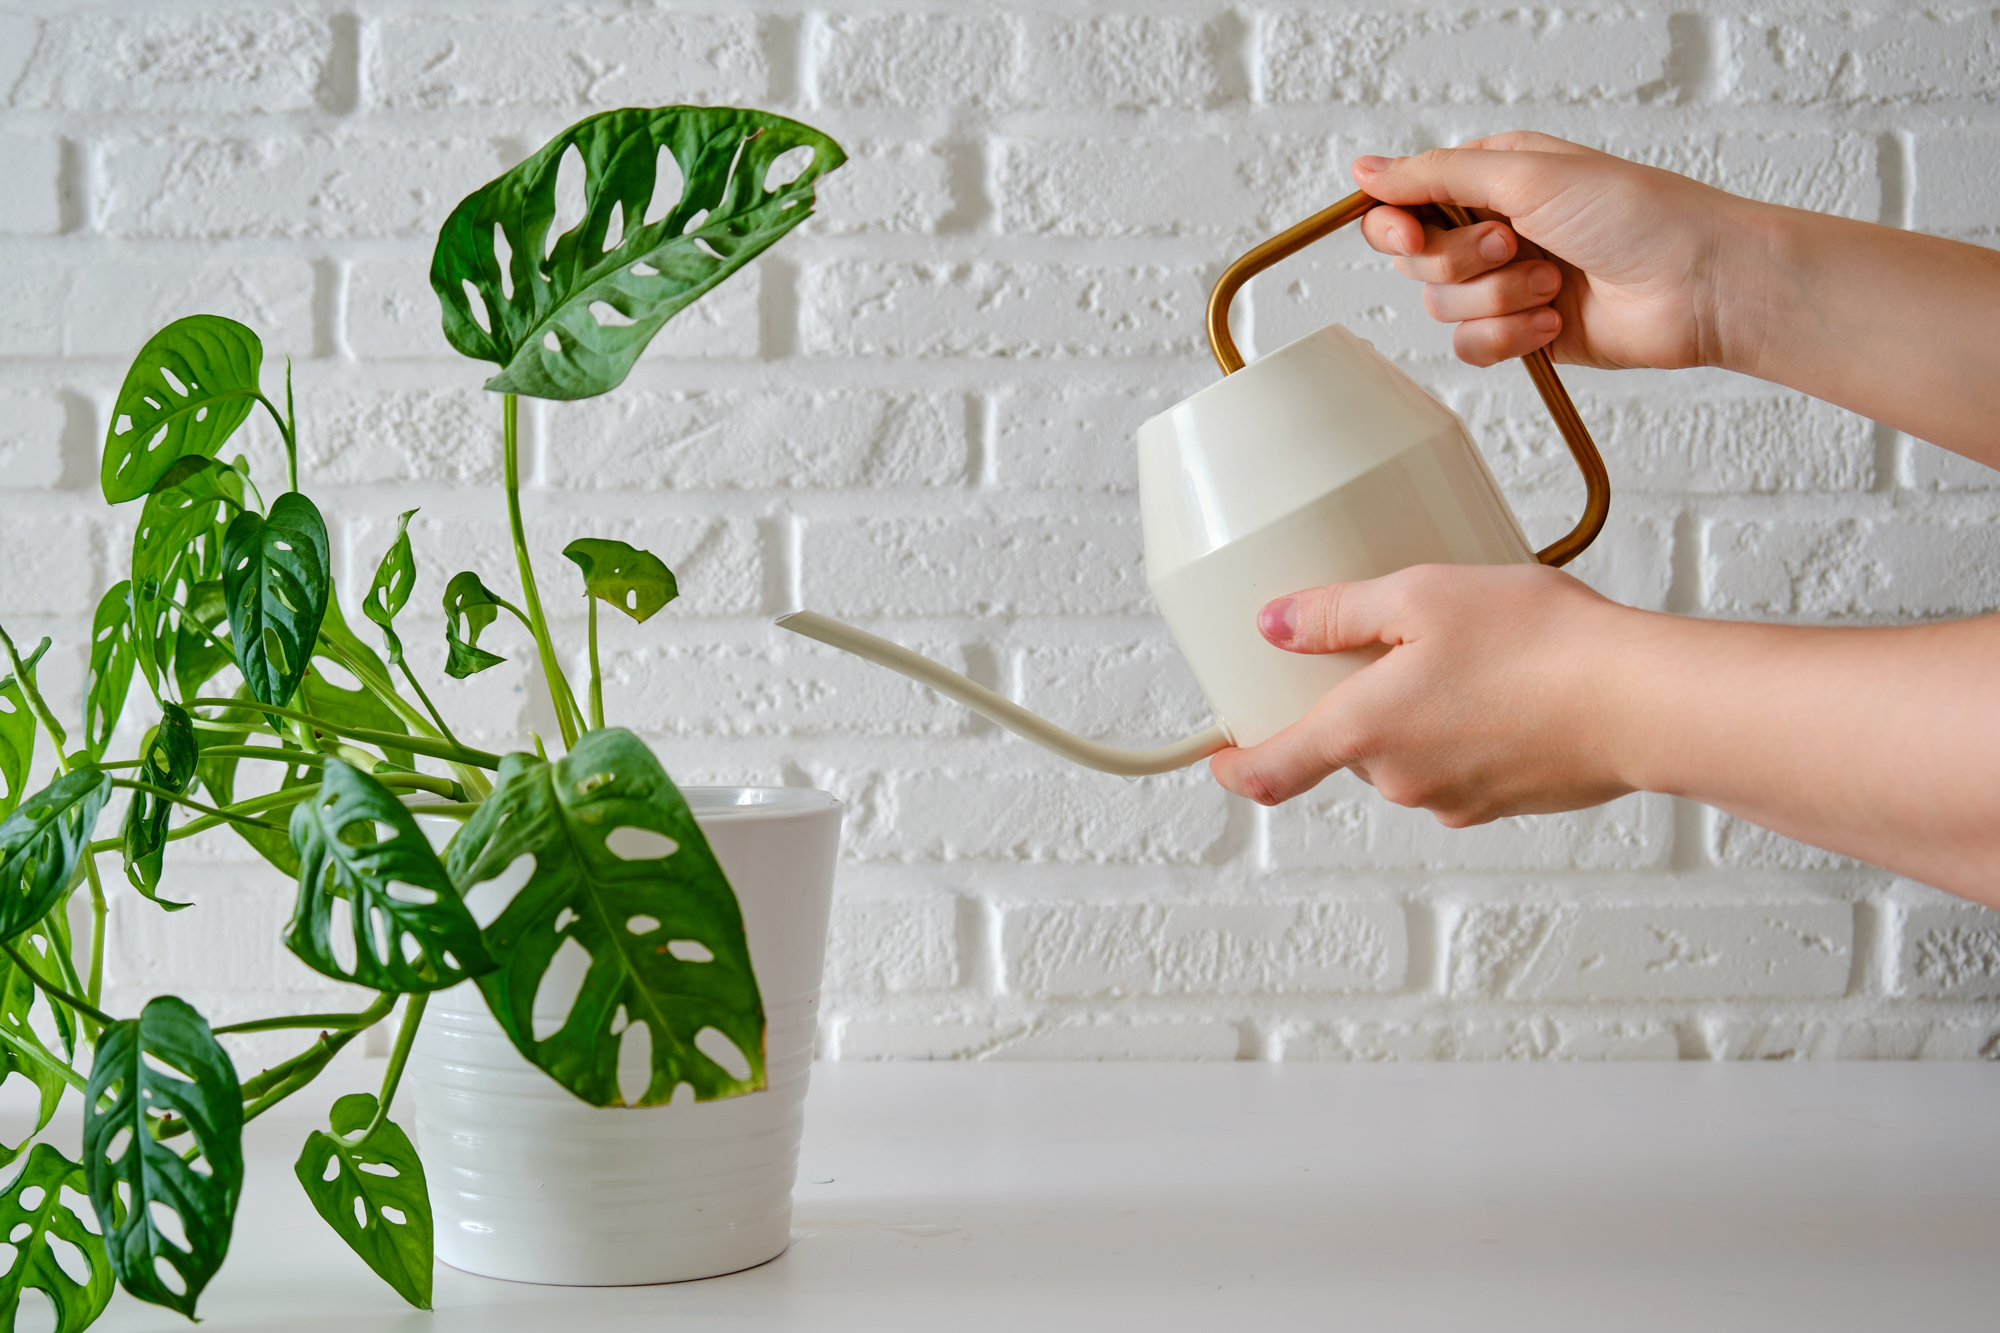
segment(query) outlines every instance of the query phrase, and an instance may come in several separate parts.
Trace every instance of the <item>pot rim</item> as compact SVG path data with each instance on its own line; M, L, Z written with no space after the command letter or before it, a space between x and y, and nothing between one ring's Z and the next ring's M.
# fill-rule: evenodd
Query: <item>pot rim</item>
M679 787L692 812L701 820L770 818L841 810L844 804L831 794L820 789L799 787L743 785L691 785Z

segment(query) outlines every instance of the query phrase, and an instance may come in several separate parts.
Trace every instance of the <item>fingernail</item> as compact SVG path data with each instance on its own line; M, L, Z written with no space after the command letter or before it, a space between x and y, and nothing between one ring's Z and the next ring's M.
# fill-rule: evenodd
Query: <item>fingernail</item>
M1272 601L1261 609L1258 622L1261 633L1269 640L1277 644L1289 643L1295 633L1297 617L1295 599L1287 597Z
M1507 239L1503 231L1496 229L1487 233L1479 242L1479 250L1482 256L1491 261L1501 261L1507 257L1509 250Z
M1386 239L1392 253L1400 257L1407 257L1412 253L1399 231L1392 228L1387 235Z
M1531 290L1538 295L1545 296L1552 295L1560 288L1561 280L1559 271L1549 266L1538 266L1531 272L1530 283Z
M1546 308L1536 310L1530 319L1531 328L1538 333L1548 333L1556 331L1560 327L1561 319L1557 312Z
M1357 158L1354 165L1356 170L1371 173L1379 172L1387 168L1390 163L1390 159L1384 157L1370 155Z

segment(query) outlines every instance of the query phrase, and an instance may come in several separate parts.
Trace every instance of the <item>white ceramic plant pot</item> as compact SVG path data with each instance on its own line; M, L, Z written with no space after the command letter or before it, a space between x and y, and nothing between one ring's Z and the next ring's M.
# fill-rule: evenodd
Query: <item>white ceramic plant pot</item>
M795 788L719 787L682 790L737 895L766 1016L766 1090L737 1098L640 1109L590 1107L556 1084L517 1053L471 982L432 997L410 1059L418 1139L433 1203L436 1256L463 1271L509 1280L564 1285L630 1285L689 1280L737 1271L771 1260L788 1248L795 1173L816 1023L842 805L826 792Z

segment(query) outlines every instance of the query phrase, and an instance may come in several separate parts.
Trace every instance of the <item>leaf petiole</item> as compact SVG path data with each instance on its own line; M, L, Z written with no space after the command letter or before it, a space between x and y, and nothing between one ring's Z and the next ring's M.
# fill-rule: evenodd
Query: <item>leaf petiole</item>
M208 817L279 833L287 831L283 826L249 818L238 813L209 806L150 783L114 777L110 779L113 786L171 801Z
M599 659L598 624L598 597L587 593L588 610L588 645L590 672L590 723L592 730L604 727L601 671Z
M56 1074L80 1092L86 1089L86 1080L73 1069L32 1043L23 1040L0 1026L0 1041L11 1051L26 1060Z
M547 626L527 549L519 499L518 426L518 396L508 392L503 399L503 434L504 480L511 534L532 634L566 748L574 746L580 733L579 716L573 695L556 656Z
M92 1019L104 1026L117 1021L94 1005L42 977L14 946L12 941L0 942L0 948L30 980L52 999L59 1001L76 1012Z
M330 723L305 712L263 704L247 704L240 700L209 697L202 697L189 701L188 707L204 706L249 709L265 713L272 713L305 723L312 728L384 748L405 750L435 758L463 763L496 771L500 765L500 756L465 746L452 746L437 740ZM196 718L198 727L207 719Z
M383 1014L366 1011L359 1011L351 1013L307 1014L275 1017L221 1026L212 1029L217 1035L240 1034L303 1028L317 1028L328 1031L342 1031L367 1028L380 1020Z
M417 993L407 996L404 1014L377 1101L376 1115L358 1138L350 1141L351 1146L358 1147L366 1143L388 1119L389 1111L430 994Z

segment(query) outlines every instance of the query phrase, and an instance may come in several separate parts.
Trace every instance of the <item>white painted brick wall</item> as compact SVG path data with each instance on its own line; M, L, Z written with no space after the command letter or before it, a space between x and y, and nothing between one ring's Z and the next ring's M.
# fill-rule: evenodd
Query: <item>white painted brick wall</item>
M121 573L132 520L95 496L104 417L130 354L161 323L200 310L247 319L297 370L305 468L331 514L343 588L364 585L400 511L418 505L419 618L458 568L513 583L496 481L497 407L443 342L426 280L431 235L450 205L576 117L625 103L746 102L801 116L851 149L811 224L668 329L615 396L527 410L528 524L560 633L581 629L559 546L585 532L643 543L677 568L684 596L648 626L607 625L608 697L684 780L817 783L849 802L822 1050L833 1058L1548 1059L2000 1057L2000 916L1687 803L1636 795L1595 810L1451 832L1343 777L1275 812L1228 798L1198 773L1128 783L1075 771L901 680L773 631L769 617L801 601L861 619L1090 734L1142 744L1201 724L1204 705L1151 609L1140 569L1131 436L1137 422L1212 379L1199 324L1208 283L1245 246L1346 191L1348 162L1522 126L1567 136L1763 198L1993 244L2000 231L2000 23L1993 12L1585 4L1570 10L1377 3L825 3L731 0L673 6L468 0L0 0L0 611L17 637L56 639L43 679L74 710L94 599ZM1889 623L2000 610L2000 476L1803 397L1715 373L1567 373L1618 488L1610 530L1575 569L1611 596L1657 609L1808 623ZM1243 343L1267 349L1336 319L1363 333L1466 416L1533 533L1565 528L1579 496L1563 450L1517 370L1462 367L1408 284L1348 236L1285 262L1241 302ZM285 888L226 834L176 843L173 887L201 906L170 917L119 890L113 1003L172 988L221 1017L347 1003L277 946ZM436 628L406 629L413 659L469 736L498 747L550 726L524 636L503 623L490 636L509 664L467 683L442 680ZM257 425L244 447L269 464L275 441Z

